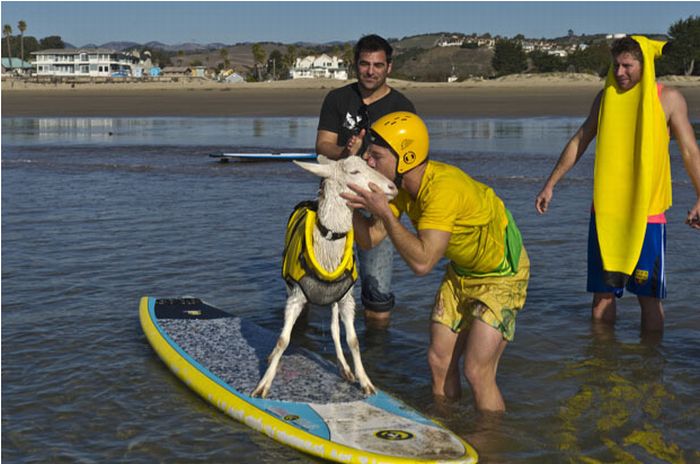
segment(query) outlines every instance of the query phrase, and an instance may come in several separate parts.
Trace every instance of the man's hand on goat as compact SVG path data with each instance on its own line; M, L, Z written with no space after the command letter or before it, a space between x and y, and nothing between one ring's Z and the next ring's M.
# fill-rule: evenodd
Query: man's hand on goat
M364 209L368 211L378 218L383 219L389 215L393 215L386 194L382 191L380 187L375 184L370 182L368 185L371 190L366 190L355 184L349 182L348 186L354 193L342 193L340 196L346 200L349 207L356 209Z

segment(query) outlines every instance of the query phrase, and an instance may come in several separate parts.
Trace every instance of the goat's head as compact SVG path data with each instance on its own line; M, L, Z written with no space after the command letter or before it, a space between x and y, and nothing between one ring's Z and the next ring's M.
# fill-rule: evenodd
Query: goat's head
M314 163L294 161L300 167L318 176L330 181L339 184L341 192L350 192L347 183L353 183L369 191L369 183L375 183L384 193L388 199L393 199L398 193L397 189L393 182L388 179L383 175L369 166L363 159L358 156L352 156L335 161L328 158L322 155L317 156L318 163Z

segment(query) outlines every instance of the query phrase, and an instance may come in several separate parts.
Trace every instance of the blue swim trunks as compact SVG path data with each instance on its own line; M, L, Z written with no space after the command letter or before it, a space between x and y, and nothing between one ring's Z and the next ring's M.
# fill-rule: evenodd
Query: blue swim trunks
M625 287L628 291L639 296L646 296L664 299L666 295L665 262L666 236L666 223L648 223L641 253L637 264ZM614 293L617 297L621 297L624 289L611 287L604 283L602 263L595 222L595 217L592 213L589 225L588 250L588 268L587 291L595 293Z

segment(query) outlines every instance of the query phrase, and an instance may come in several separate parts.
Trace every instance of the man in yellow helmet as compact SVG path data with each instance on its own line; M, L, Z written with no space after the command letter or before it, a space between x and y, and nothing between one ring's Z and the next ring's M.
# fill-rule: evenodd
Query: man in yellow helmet
M427 275L443 256L450 260L432 310L431 336L428 359L432 374L434 395L456 398L462 394L458 360L464 355L464 374L472 389L477 409L485 411L503 411L506 407L495 379L498 362L507 344L514 336L516 315L525 303L530 264L517 227L508 210L490 187L476 181L457 167L428 159L429 139L427 128L418 115L407 112L395 112L382 117L371 126L371 143L368 149L368 164L396 183L400 194L389 204L377 187L366 190L350 185L355 194L342 195L353 208L365 208L373 214L373 220L355 213L354 222L357 243L364 248L370 248L388 235L402 257L417 275ZM401 213L407 213L416 231L410 231L399 220Z
M543 214L548 210L555 186L583 155L591 141L596 138L593 202L589 225L587 290L593 294L592 319L613 324L616 318L616 297L620 297L625 289L637 295L641 311L642 330L656 332L663 331L664 315L662 300L666 295L665 269L666 223L665 211L671 206L671 180L669 150L669 130L676 138L685 167L696 191L697 200L688 212L686 223L700 230L700 153L692 126L689 121L686 102L680 91L656 83L654 60L661 55L664 43L641 36L618 38L611 46L612 62L604 88L596 97L587 118L562 151L559 159L535 201L536 212Z

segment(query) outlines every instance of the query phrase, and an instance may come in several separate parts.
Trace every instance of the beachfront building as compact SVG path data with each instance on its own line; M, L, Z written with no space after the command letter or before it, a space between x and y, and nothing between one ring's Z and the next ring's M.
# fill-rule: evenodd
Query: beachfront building
M219 82L228 83L244 83L245 81L244 77L237 73L232 69L224 69L214 76L214 79Z
M192 77L200 77L202 78L207 77L207 70L206 66L190 66L190 72Z
M347 71L342 60L336 56L331 57L323 53L322 55L317 57L312 55L296 59L295 66L291 69L289 74L291 79L314 78L329 78L342 80L346 80L348 77Z
M167 66L161 69L161 75L165 77L176 78L181 78L192 77L192 71L190 67L176 66Z
M33 71L34 67L31 63L24 61L19 58L2 58L2 74L29 75Z
M76 77L110 77L114 75L132 75L132 69L139 61L138 57L126 52L120 52L112 49L93 48L89 49L49 49L30 53L35 57L34 64L37 76Z

